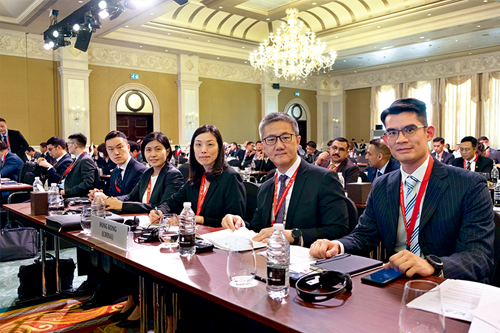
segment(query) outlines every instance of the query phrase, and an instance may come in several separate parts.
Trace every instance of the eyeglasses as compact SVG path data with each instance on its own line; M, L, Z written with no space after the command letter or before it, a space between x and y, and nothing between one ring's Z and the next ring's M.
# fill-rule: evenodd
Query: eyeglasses
M460 152L470 152L472 149L473 148L459 148Z
M392 141L396 140L399 136L399 133L401 133L407 138L413 137L416 133L418 129L422 128L426 128L428 126L423 126L409 125L400 130L393 129L389 130L384 134L387 139L387 140Z
M346 152L346 149L342 147L332 146L330 146L330 149L333 151Z
M278 140L278 138L280 139L282 143L290 143L292 140L294 134L286 133L283 134L279 136L276 136L272 135L265 138L263 140L264 143L269 146L272 146L276 144Z

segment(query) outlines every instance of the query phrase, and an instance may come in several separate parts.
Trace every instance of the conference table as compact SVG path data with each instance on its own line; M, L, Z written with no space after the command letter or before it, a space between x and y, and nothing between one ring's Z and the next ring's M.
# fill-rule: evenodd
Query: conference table
M186 294L198 297L209 303L226 308L272 330L291 332L398 332L398 324L399 312L404 285L409 279L401 279L385 287L377 287L361 283L362 274L352 277L353 291L322 303L306 303L298 297L294 288L290 288L290 295L282 301L271 300L267 295L265 283L259 281L256 287L245 289L230 287L226 271L227 251L216 249L212 252L197 254L189 259L180 257L177 250L164 249L154 243L140 244L132 243L127 251L85 235L81 231L56 232L46 227L44 216L31 216L29 203L4 205L16 218L39 228L45 232L49 232L86 250L97 251L112 258L114 263L139 275L140 284L144 285L145 280L153 282L155 287L164 286L178 294L181 298ZM446 331L451 332L467 332L470 324L462 321L446 318ZM266 277L266 263L264 257L257 255L257 275ZM221 229L202 226L197 226L197 233L204 233ZM440 283L445 280L436 276L427 279ZM157 305L166 300L157 298L153 304ZM146 329L145 323L141 323L141 332ZM144 306L141 310L144 316L147 312ZM155 308L155 315L163 310ZM141 295L146 295L143 289Z

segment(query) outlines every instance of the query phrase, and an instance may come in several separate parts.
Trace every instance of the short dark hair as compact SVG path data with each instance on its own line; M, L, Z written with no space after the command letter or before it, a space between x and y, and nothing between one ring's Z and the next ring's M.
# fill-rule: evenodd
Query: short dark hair
M49 144L55 147L58 146L59 146L63 149L66 149L66 142L62 138L53 136L55 137L48 138L50 139L46 141L48 146Z
M347 146L349 143L347 139L343 137L338 137L336 138L332 141L337 141L346 143Z
M224 154L223 141L222 136L219 130L215 126L211 125L202 125L193 134L190 146L189 163L189 176L188 180L191 184L195 184L196 182L200 181L205 171L204 167L196 160L196 156L194 150L194 146L195 140L200 134L207 133L211 133L216 139L218 146L218 155L216 159L212 168L211 172L206 174L207 181L212 181L215 177L223 173L226 168L228 167L224 160Z
M391 153L390 149L387 146L381 139L374 139L370 141L370 145L373 145L378 153L382 153L385 156L392 156Z
M36 150L34 148L30 146L30 147L27 148L26 151L31 152Z
M439 142L444 145L444 139L441 137L437 137L433 139L433 142Z
M489 141L488 137L484 136L482 136L478 138L478 141L483 141L484 140Z
M233 144L237 146L239 145L235 142L230 143Z
M165 149L169 150L169 153L166 159L166 162L169 162L173 154L169 140L162 132L152 132L142 139L141 152L145 159L145 148L149 143L153 141L157 141L161 143L165 148Z
M45 142L41 142L40 145L40 147L45 148L47 147L47 143Z
M307 142L306 146L312 147L312 148L316 149L317 147L317 146L316 142L312 141L308 141L310 142Z
M68 136L69 141L70 140L75 140L78 147L83 148L85 148L87 142L87 138L81 133L75 133Z
M246 145L249 146L247 145L254 144L254 142L252 141L248 141Z
M330 140L329 142L328 140L327 146L329 147L333 144L334 140Z
M260 140L255 142L257 143L256 144L262 143L262 141Z
M118 137L122 138L126 141L128 141L126 136L123 132L115 130L113 130L106 135L104 143L105 142L108 140Z
M381 120L385 127L385 120L388 115L395 114L399 114L403 112L413 112L417 114L417 118L424 126L428 126L427 120L426 107L425 103L417 99L413 98L403 98L405 99L400 99L393 102L390 107L384 110L381 114Z
M99 152L103 153L104 157L104 158L108 158L109 156L106 149L105 143L102 143L98 145L97 150Z
M140 148L138 144L136 143L138 142L132 141L128 141L128 143L130 146L130 151L132 152L136 151L140 151Z
M6 143L2 140L0 140L0 151L3 151L8 149L8 147Z
M4 118L0 118L0 122L4 122L7 123L5 119Z
M482 143L478 143L477 146L477 152L480 156L485 150L485 145Z
M476 148L477 146L478 140L472 136L467 136L463 138L462 137L461 143L466 142L471 142L473 148Z

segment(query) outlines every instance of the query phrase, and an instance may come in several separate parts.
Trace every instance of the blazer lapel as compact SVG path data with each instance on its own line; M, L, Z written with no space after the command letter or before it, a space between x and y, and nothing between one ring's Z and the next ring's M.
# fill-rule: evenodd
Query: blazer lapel
M142 199L146 191L152 175L154 171L154 170L152 167L150 168L143 173L148 176L144 177L146 181L141 184L140 192L140 196L139 201L143 202L142 201ZM157 184L159 180L158 178L157 182ZM152 198L152 195L151 196Z
M270 227L271 225L271 221L272 207L274 196L274 178L273 176L273 181L268 185L268 189L264 191L260 190L259 189L258 196L259 196L261 192L265 196L262 209L263 209L262 215L263 219L262 224L263 228L266 227ZM273 219L274 221L274 216Z
M289 229L295 215L295 211L299 203L303 189L307 179L306 167L303 166L303 163L308 163L302 160L299 166L297 174L293 187L289 204L287 208L286 218L285 229Z
M388 176L387 189L388 197L387 195L387 201L385 207L389 208L387 212L388 216L387 221L389 221L388 228L389 234L387 238L391 240L396 239L397 230L399 221L400 203L401 171L390 172Z
M200 214L202 215L206 215L204 213L205 207L207 207L207 203L215 192L218 186L221 176L219 176L211 182L206 195ZM196 199L196 205L198 204L198 200L197 201ZM198 193L198 197L196 198L198 199L199 196L199 191ZM201 188L201 184L200 182L200 186Z
M422 214L420 218L420 224L419 228L422 229L432 216L438 205L443 194L447 190L448 184L442 180L447 177L447 173L445 169L438 163L434 163L432 171L425 194L422 210Z

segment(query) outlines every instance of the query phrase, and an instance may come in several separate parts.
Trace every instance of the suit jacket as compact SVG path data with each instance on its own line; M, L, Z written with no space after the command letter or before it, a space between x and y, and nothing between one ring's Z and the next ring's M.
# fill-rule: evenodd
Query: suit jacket
M159 174L155 185L151 193L150 199L150 203L142 203L142 199L146 191L152 174L154 170L152 167L144 171L138 182L129 194L117 197L119 200L123 201L122 213L147 213L167 200L181 188L184 183L184 179L180 171L167 161Z
M109 188L106 192L106 196L112 196L116 197L128 194L132 191L135 186L139 181L141 176L147 168L147 167L133 158L131 158L125 170L122 186L121 192L118 191L115 185L118 175L123 169L117 167L111 172Z
M30 156L30 161L35 162L39 159L38 158L42 157L42 154L39 152L35 152L34 156L31 158Z
M312 154L306 154L304 157L304 158L308 163L313 164L315 163L318 157L321 152L318 150L317 150Z
M67 175L64 183L65 197L82 197L87 196L89 191L95 187L96 178L97 172L96 173L97 167L95 163L91 157L85 152L83 152L79 159L75 163L72 168Z
M345 184L350 183L356 183L359 176L359 167L355 164L348 158L341 162L341 163L336 171L338 173L342 173L343 177L345 181Z
M500 152L497 150L490 148L489 148L485 157L487 157L493 160L495 164L499 164L500 162ZM489 150L489 154L488 152Z
M305 161L301 160L287 209L287 219L285 225L285 229L299 228L302 233L304 245L309 246L315 241L322 238L335 239L348 233L348 215L344 192L336 174L327 169L311 165ZM260 186L257 196L257 207L252 221L247 223L247 227L257 232L264 228L271 227L271 214L274 195L274 178L271 178Z
M231 167L227 167L222 174L215 177L210 183L200 214L204 219L204 224L213 227L221 227L221 222L226 214L230 214L244 216L246 209L246 192L240 175ZM193 210L196 214L201 180L193 184L186 182L179 191L166 200L159 208L165 213L170 212L178 214L182 211L184 202L191 202Z
M59 182L63 176L68 167L72 164L73 161L70 154L69 153L65 153L57 163L51 168L47 170L48 182L49 186L53 183L59 183ZM55 159L52 160L55 161Z
M384 174L400 169L400 165L399 161L391 157L384 172ZM373 183L377 176L378 169L377 169L373 167L366 168L367 174L368 172L367 177L369 182Z
M491 173L491 172L493 168L493 160L489 158L479 155L475 165L475 172L484 173ZM464 158L460 157L453 160L452 165L456 167L462 168L466 169L464 167Z
M442 152L441 163L451 165L455 157L453 154L445 151ZM437 160L436 157L436 153L432 151L431 155L433 158Z
M9 178L12 180L17 181L21 170L24 166L24 162L17 155L7 151L7 153L4 158L3 162L0 158L0 173L2 178Z
M259 160L255 161L255 170L260 171L264 171L268 172L271 170L275 169L276 167L272 161L271 161L268 157L267 162L264 160Z
M53 159L48 152L48 151L46 152L40 155L42 156L39 157L45 158L46 161L52 164L53 160Z
M29 145L23 136L20 132L16 130L8 129L7 134L10 147L9 148L11 152L16 154L17 156L21 158L23 162L26 162L27 158L25 152L29 147Z
M433 167L424 198L419 229L419 244L423 255L434 254L442 259L444 276L450 278L487 282L493 264L494 218L490 193L484 178L472 172L435 162ZM393 255L397 238L398 222L400 210L399 200L401 180L401 171L395 171L376 178L368 198L367 207L351 234L338 240L343 244L346 253L362 253L372 250L382 241L389 254Z
M238 158L239 161L243 161L245 157L245 150L243 150L238 148L230 154L230 156Z

